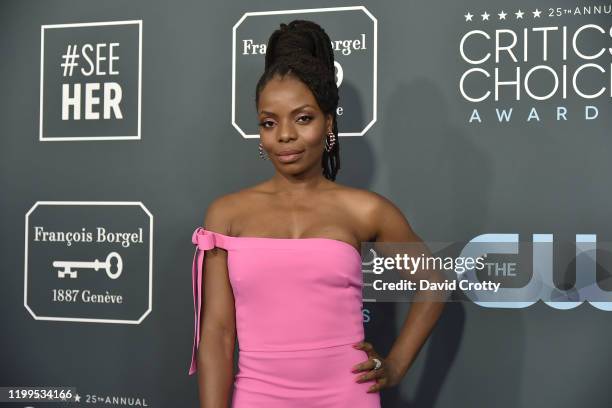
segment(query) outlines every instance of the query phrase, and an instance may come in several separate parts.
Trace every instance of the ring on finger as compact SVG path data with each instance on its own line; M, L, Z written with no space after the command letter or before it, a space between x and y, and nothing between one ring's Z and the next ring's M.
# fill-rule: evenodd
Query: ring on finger
M374 358L371 360L375 362L375 367L372 369L377 370L382 366L382 364L381 360L377 358Z

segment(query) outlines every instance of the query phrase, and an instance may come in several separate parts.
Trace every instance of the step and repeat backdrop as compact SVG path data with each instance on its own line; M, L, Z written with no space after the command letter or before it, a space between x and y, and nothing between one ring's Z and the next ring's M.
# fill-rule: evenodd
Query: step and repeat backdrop
M520 301L482 302L469 296L447 304L441 319L400 386L382 391L383 407L454 408L578 407L610 408L612 399L607 380L612 374L612 299L605 250L591 261L598 267L584 275L576 273L578 248L605 248L612 235L611 143L612 91L612 3L593 1L514 1L498 0L351 2L243 1L152 1L5 1L0 4L1 95L0 100L0 232L1 286L0 387L4 387L0 406L197 407L197 379L187 374L193 348L192 234L213 199L262 181L274 173L270 162L259 159L254 86L263 69L267 38L282 23L304 18L319 23L332 39L340 97L338 112L342 165L337 182L374 191L392 199L425 242L466 242L483 237L522 242L567 243L576 253L549 251L549 293L539 292ZM364 300L363 315L367 337L382 354L390 350L411 303ZM48 397L45 401L15 402L20 390L43 387L71 390L65 399ZM501 268L488 274L512 277L512 270Z

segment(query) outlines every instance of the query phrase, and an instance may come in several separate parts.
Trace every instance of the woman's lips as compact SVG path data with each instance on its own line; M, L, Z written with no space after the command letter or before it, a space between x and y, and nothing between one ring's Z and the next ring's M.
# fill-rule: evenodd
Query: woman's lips
M297 161L302 156L304 152L302 151L303 152L288 154L281 154L277 155L279 161L283 163L289 163Z

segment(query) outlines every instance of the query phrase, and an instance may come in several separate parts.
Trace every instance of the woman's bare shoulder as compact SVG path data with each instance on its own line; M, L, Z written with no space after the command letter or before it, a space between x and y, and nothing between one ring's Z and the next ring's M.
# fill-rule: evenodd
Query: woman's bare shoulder
M365 189L345 186L339 186L339 194L342 198L343 205L351 210L365 226L366 230L379 234L382 227L391 224L397 224L409 226L409 222L399 207L388 198L379 193Z
M257 195L261 194L254 186L228 193L217 197L211 202L206 210L204 224L206 229L224 234L230 234L232 221L241 214L252 204Z
M369 190L355 187L338 184L337 191L342 200L355 211L361 214L368 213L378 210L385 205L385 202L391 202L380 194Z

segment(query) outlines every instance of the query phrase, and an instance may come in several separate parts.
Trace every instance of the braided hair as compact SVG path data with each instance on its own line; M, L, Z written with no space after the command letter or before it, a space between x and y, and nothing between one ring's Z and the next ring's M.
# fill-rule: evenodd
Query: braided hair
M331 181L335 181L336 175L340 168L339 145L336 111L339 99L338 90L335 78L334 55L329 36L319 25L311 21L303 20L294 20L288 24L281 23L280 28L274 31L268 41L265 58L265 69L257 84L255 102L257 107L261 92L267 83L276 75L283 77L288 74L294 75L306 85L313 94L323 113L332 115L333 119L332 131L336 136L334 145L330 151L324 150L322 158L322 174Z

